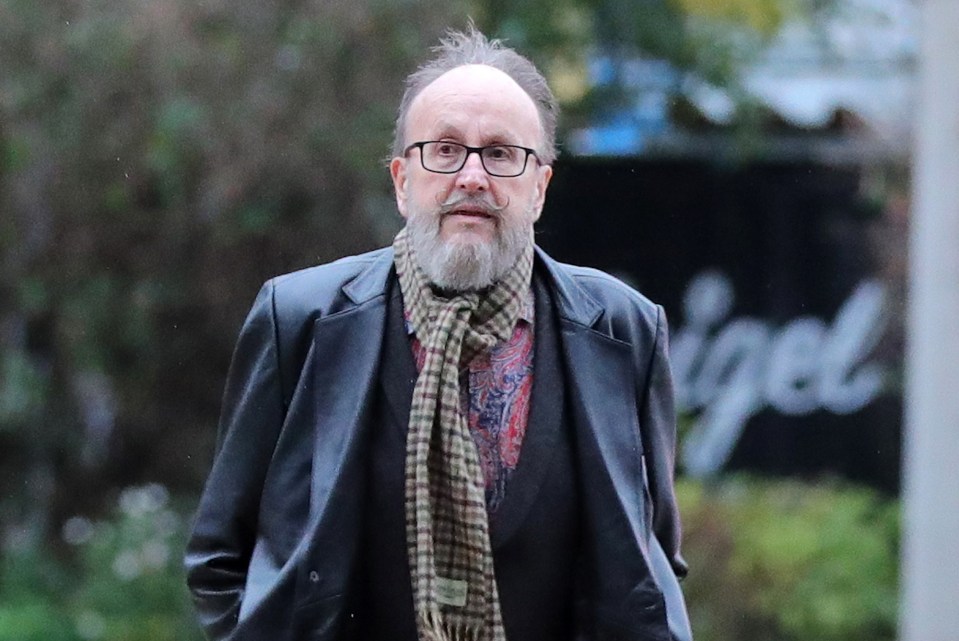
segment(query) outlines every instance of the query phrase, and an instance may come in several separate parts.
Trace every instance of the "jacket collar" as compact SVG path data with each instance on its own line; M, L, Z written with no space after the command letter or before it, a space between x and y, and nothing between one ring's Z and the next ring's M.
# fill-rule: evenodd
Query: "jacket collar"
M367 254L369 264L354 278L345 284L342 288L343 293L355 304L359 306L387 292L388 279L393 270L393 251L391 247L386 247Z
M536 256L545 268L553 287L555 304L561 318L586 327L593 327L605 310L586 290L576 283L566 267L552 258L537 245ZM357 306L386 293L388 280L393 271L394 257L392 247L387 247L371 253L369 265L343 287L344 294Z
M554 301L560 317L586 327L592 327L602 316L604 309L584 288L577 284L571 275L568 266L562 264L552 258L537 246L536 251L537 256L545 267L554 288Z

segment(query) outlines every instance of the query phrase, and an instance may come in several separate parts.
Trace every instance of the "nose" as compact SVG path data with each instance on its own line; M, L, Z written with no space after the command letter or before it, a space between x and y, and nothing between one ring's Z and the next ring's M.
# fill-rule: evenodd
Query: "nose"
M478 152L469 152L464 165L456 175L456 188L472 193L479 191L485 191L489 186L489 176L482 164L480 156Z

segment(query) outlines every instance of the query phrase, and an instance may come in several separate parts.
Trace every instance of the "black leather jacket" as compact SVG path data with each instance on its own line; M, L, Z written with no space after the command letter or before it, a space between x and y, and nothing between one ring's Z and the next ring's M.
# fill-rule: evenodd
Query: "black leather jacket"
M388 248L274 278L264 285L243 327L228 376L215 459L197 513L185 560L189 582L201 623L211 639L282 641L350 639L348 596L357 558L364 437L384 331L387 282L394 276L392 251ZM583 525L590 563L584 565L576 638L584 641L689 639L690 635L677 579L687 571L679 552L679 522L673 488L675 432L672 385L667 356L667 330L663 310L619 281L599 271L559 264L537 249L537 269L543 269L558 311L563 362L584 482Z

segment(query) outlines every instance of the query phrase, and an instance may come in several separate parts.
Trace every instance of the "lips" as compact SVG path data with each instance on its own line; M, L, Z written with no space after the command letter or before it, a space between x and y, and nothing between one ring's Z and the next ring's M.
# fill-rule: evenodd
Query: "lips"
M453 197L441 205L439 213L443 219L452 216L462 217L459 219L465 223L471 221L475 222L486 221L498 222L501 213L505 207L498 207L494 201L489 197L474 195Z
M449 213L452 215L457 215L477 218L481 218L486 219L493 218L493 216L487 212L483 211L475 210L467 210L458 209Z
M468 220L475 221L495 221L495 215L490 213L486 210L478 208L465 207L467 208L457 208L447 213L444 217L454 216L459 217L464 223Z

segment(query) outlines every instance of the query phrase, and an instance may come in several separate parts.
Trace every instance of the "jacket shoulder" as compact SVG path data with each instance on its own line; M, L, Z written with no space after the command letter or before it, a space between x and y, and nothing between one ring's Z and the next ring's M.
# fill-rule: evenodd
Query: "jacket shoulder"
M660 321L661 307L644 295L618 278L595 268L558 263L557 267L576 283L591 298L601 305L612 319L629 319L640 322L651 329L655 328Z
M251 316L270 318L276 348L285 405L290 402L293 386L310 346L316 321L338 313L358 309L363 302L384 298L376 295L385 292L392 259L388 247L359 255L346 257L326 264L311 267L275 277L265 282ZM350 286L365 279L365 285L359 298L347 292Z
M350 298L344 290L345 287L375 266L386 261L392 265L388 247L361 254L342 258L332 262L303 269L274 277L263 286L272 290L273 310L279 322L295 322L332 314L355 306L357 301ZM385 291L386 280L384 273L380 290Z

